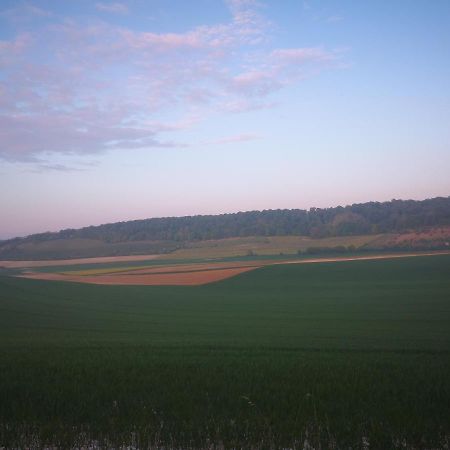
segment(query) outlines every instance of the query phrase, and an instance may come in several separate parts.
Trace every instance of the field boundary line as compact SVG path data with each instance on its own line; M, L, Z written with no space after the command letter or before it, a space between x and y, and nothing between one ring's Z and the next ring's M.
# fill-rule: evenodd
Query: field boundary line
M431 256L446 255L450 255L450 251L439 251L441 252L419 253L412 253L390 254L385 254L365 256L341 257L323 258L319 258L301 259L292 261L278 262L273 263L270 265L302 264L316 263L335 262L358 261L361 260L374 260L391 259L411 257Z

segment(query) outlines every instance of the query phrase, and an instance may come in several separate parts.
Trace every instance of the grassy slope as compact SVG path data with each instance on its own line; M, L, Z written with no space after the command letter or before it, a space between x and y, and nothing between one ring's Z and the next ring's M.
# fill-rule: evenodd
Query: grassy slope
M199 287L107 287L0 278L0 423L14 423L12 431L0 426L0 445L17 439L18 423L37 425L36 432L50 441L70 442L83 425L94 436L129 439L134 426L142 439L204 443L207 437L228 445L270 442L292 445L294 438L302 442L309 429L309 439L330 444L332 438L344 445L360 446L362 435L370 437L371 448L395 448L394 438L406 438L408 443L423 441L438 448L444 435L449 436L450 395L450 255L397 260L268 267L211 285ZM33 433L27 427L23 436Z
M383 239L384 235L365 235L363 236L344 236L315 239L305 236L284 236L262 237L232 238L219 240L201 241L187 244L187 248L180 249L162 257L165 258L208 258L231 257L245 255L249 252L256 254L262 255L297 254L298 250L304 252L310 247L315 247L320 248L327 247L332 248L338 246L349 246L353 245L357 248L371 243Z
M450 236L450 229L440 228L428 233L387 234L317 238L301 236L244 237L213 240L186 242L158 241L136 241L111 243L90 239L62 239L37 243L25 243L18 246L17 252L11 257L18 260L62 259L67 258L129 255L160 254L159 258L185 260L183 259L217 258L245 256L249 253L261 255L295 254L306 251L310 248L332 248L340 246L369 249L400 248L422 249L431 248L443 248L444 236ZM12 254L5 253L0 247L0 260L10 259Z
M333 247L341 245L358 247L374 242L378 243L392 235L368 235L366 236L350 236L315 239L308 237L300 236L251 237L189 242L167 242L145 241L109 243L98 240L86 239L62 239L37 243L28 243L19 245L19 252L13 259L28 259L32 260L62 258L93 257L111 255L123 255L161 253L163 258L178 259L232 257L246 255L250 250L256 254L275 255L280 253L295 254L299 251L304 251L309 247ZM0 259L9 259L8 256L2 256L2 249L0 249ZM185 246L185 248L174 250L181 246Z
M177 248L177 244L170 241L135 241L111 243L93 239L76 239L61 239L38 242L31 242L19 244L14 251L5 249L0 247L0 259L30 260L75 258L108 256L127 255L135 255L150 254L171 251Z

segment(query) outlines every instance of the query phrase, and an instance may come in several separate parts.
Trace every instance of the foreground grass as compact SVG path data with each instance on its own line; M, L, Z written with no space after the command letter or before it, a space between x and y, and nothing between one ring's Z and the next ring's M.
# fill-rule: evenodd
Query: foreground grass
M96 440L115 446L124 445L209 448L214 443L229 448L303 448L306 440L317 448L375 448L445 448L450 432L450 255L397 260L365 261L267 267L213 285L197 287L145 287L93 286L0 277L0 446L15 447L55 445L65 448Z

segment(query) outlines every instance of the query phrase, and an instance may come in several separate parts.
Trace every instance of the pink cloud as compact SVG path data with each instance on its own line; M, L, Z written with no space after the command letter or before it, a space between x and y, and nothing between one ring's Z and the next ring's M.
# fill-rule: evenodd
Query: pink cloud
M246 72L239 74L232 78L231 88L248 96L263 97L280 88L280 84L276 77L275 77L270 73L253 70L255 71Z
M4 40L0 40L0 62L4 65L10 64L17 61L17 58L23 54L27 48L31 45L32 41L31 35L28 33L21 33L16 37L10 41Z
M336 57L333 53L326 51L321 48L291 48L289 49L277 49L273 51L271 55L274 60L286 64L301 64L307 62L318 62L331 61L336 59Z
M90 154L105 152L113 148L121 149L184 146L175 139L161 139L163 133L174 134L198 122L200 117L213 113L245 112L275 106L271 95L290 83L297 82L299 69L313 65L317 67L333 61L334 53L318 48L271 49L261 44L271 26L261 15L259 4L251 0L229 0L231 20L221 24L199 26L182 33L161 33L132 30L103 22L89 23L54 18L52 25L47 25L35 34L18 34L11 40L0 41L0 59L4 68L4 75L0 82L0 158L12 161L37 160L43 153ZM221 139L216 143L228 143L256 139L254 135L244 134ZM108 8L117 8L118 3L97 3ZM159 117L170 117L163 121Z
M133 32L129 30L123 30L122 34L129 48L140 51L147 50L162 52L169 50L183 50L191 48L196 49L205 46L206 42L202 41L202 37L199 33L193 32L183 34L169 33L161 34L145 32Z
M236 100L225 101L221 106L221 110L227 113L243 113L260 110L264 110L273 108L277 106L277 102L264 101L260 99L234 99Z

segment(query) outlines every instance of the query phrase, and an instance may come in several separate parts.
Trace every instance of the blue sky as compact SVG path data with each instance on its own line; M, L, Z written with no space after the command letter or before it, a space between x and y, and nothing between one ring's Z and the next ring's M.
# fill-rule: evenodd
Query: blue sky
M410 198L418 199L450 195L450 1L395 1L360 2L350 1L177 0L83 1L2 1L0 5L0 164L0 238L51 230L139 218L229 212L258 209L325 207L358 202Z

